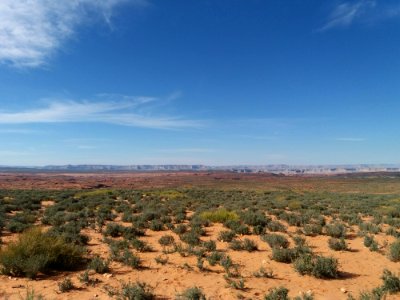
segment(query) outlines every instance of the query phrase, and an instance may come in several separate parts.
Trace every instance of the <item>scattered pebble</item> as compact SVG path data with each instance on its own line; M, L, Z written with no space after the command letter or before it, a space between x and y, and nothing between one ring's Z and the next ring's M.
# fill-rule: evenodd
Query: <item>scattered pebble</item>
M347 290L346 289L342 287L341 289L340 287L340 291L343 293L347 293Z

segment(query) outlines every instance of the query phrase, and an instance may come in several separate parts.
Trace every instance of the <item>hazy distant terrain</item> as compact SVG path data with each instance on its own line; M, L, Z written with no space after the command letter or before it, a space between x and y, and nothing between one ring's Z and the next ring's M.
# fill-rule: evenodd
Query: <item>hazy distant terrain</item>
M263 172L279 174L336 174L349 173L372 172L400 172L400 165L393 164L373 165L368 164L354 165L296 165L294 166L282 164L276 165L246 165L218 166L196 165L108 165L89 165L55 165L31 167L15 166L0 166L0 172L37 171L79 172L100 172L104 171L108 172L137 171L228 171L240 173L250 173Z

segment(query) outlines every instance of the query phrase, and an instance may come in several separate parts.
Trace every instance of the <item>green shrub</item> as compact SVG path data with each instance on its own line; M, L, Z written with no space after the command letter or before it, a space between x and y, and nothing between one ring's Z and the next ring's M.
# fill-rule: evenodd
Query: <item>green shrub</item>
M300 236L297 235L297 236L292 237L293 240L296 246L305 246L306 244L306 239L304 237Z
M364 238L363 242L364 246L369 248L374 241L374 237L371 235L365 235Z
M70 278L66 277L68 278L66 278L60 282L58 284L59 291L62 293L67 292L75 288Z
M330 257L329 258L321 256L313 256L309 254L305 254L297 258L294 262L294 269L302 275L308 274L313 276L317 278L336 278L339 276L338 267L338 262L336 258Z
M26 291L25 295L22 299L22 297L19 299L28 300L45 300L45 298L40 294L36 294L35 290L32 288L27 288Z
M97 256L95 256L91 261L88 266L89 269L93 270L97 273L102 274L109 272L110 270L109 266L110 262L102 259L101 257Z
M278 287L271 290L270 291L265 297L264 300L289 300L288 294L289 290L287 288L283 287Z
M158 241L160 245L164 246L168 246L172 245L175 241L174 237L171 235L163 235Z
M177 295L176 300L206 300L206 298L203 292L200 288L196 287L192 287L187 289L180 294Z
M118 257L117 260L125 265L132 267L134 269L139 269L141 266L141 261L139 257L131 252L129 249L124 249L124 250L121 256Z
M330 238L328 241L329 248L336 251L340 251L347 250L348 247L346 241L342 238L338 239L334 238Z
M380 300L385 299L385 291L380 287L376 288L373 288L371 292L367 291L363 291L360 293L359 300ZM349 300L351 299L350 297Z
M230 230L231 231L221 231L218 236L218 240L221 241L226 242L230 242L235 238L236 234L235 232Z
M322 226L318 224L305 224L303 228L304 234L307 236L312 236L321 235L322 233Z
M132 240L130 240L130 242L131 246L135 249L140 252L152 252L153 250L151 246L146 242L136 238Z
M239 217L236 212L229 211L225 209L219 209L215 211L206 211L201 213L200 216L201 219L216 223L224 223L230 220L239 220Z
M333 223L325 226L325 230L327 235L336 238L344 238L346 234L346 228L343 224L337 223Z
M68 270L73 269L85 262L83 256L84 252L82 248L73 244L66 243L62 238L47 235L38 228L33 228L21 234L16 242L12 242L5 248L0 250L0 257L1 273L13 276L25 276L34 279L39 272L44 273L54 270Z
M286 263L290 263L295 259L296 255L295 251L294 249L282 248L272 248L272 255L271 259L278 262Z
M204 241L202 244L202 245L207 251L212 252L210 251L215 251L216 249L216 242L212 240L208 240L210 241Z
M229 245L229 247L233 250L238 251L245 250L249 252L252 252L258 250L258 248L257 244L253 241L247 238L246 237L243 241L237 240L233 240Z
M184 224L181 224L177 225L173 231L177 234L180 235L184 233L188 230L187 227L188 226Z
M164 224L159 220L152 220L150 224L150 227L149 228L154 231L160 231L164 230Z
M299 257L294 261L294 267L297 272L302 275L309 274L311 274L312 273L314 264L313 263L313 259L312 255L303 255Z
M122 236L125 230L125 227L119 224L115 223L108 223L104 232L105 237L106 236L117 237Z
M216 251L215 251L211 253L207 258L208 263L212 266L213 266L220 262L221 260L224 256L224 254L220 252Z
M185 233L180 236L180 239L184 242L188 244L193 246L198 245L199 245L201 241L200 239L200 235L196 232L192 230L190 231Z
M336 258L330 257L317 256L314 262L313 270L311 275L312 275L317 278L336 278L339 276L338 267L338 262Z
M381 278L383 281L382 289L387 292L391 293L391 294L395 293L400 292L400 278L389 271L390 270L385 269Z
M145 283L139 282L135 282L137 283L123 283L122 286L121 292L119 296L119 299L124 300L151 300L155 299L155 295L152 292L152 288L151 288Z
M260 236L262 240L268 243L268 245L272 248L286 248L289 246L289 242L285 236L278 234L267 234L267 235Z
M266 225L267 229L273 232L286 232L286 228L281 222L277 221L271 221Z
M389 250L388 256L390 260L396 262L400 261L400 240L396 240L395 242L390 245Z

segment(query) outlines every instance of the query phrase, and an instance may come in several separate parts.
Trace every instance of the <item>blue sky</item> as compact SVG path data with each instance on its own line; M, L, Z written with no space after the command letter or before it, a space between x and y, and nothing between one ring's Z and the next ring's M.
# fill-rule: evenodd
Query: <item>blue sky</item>
M317 164L400 163L399 115L400 109L400 2L387 0L323 1L315 0L95 0L56 1L48 0L1 0L0 6L0 165L95 164L198 164L222 165L233 164Z

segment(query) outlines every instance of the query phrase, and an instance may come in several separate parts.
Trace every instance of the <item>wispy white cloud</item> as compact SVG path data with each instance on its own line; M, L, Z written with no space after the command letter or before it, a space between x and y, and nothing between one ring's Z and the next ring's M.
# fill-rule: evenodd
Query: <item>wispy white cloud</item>
M354 21L366 14L368 10L373 9L376 5L376 0L361 0L359 1L347 1L340 4L336 6L326 22L318 31L325 31L333 28L340 27L347 27L351 25Z
M342 137L334 139L337 141L348 142L362 142L367 140L365 138L349 137Z
M34 0L0 0L0 63L6 63L16 67L25 68L31 68L44 65L47 61L56 51L60 49L64 42L73 36L78 26L94 16L100 16L103 20L109 24L113 13L116 7L123 3L131 3L141 5L146 4L146 0Z
M73 100L63 101L51 100L47 106L23 111L11 112L0 112L0 124L18 124L41 123L57 123L80 122L93 122L115 124L123 126L128 126L148 128L167 129L198 128L204 125L201 121L193 120L177 117L156 115L152 113L142 113L141 109L148 101L142 100L150 97L125 97L121 100L103 101L77 101Z

